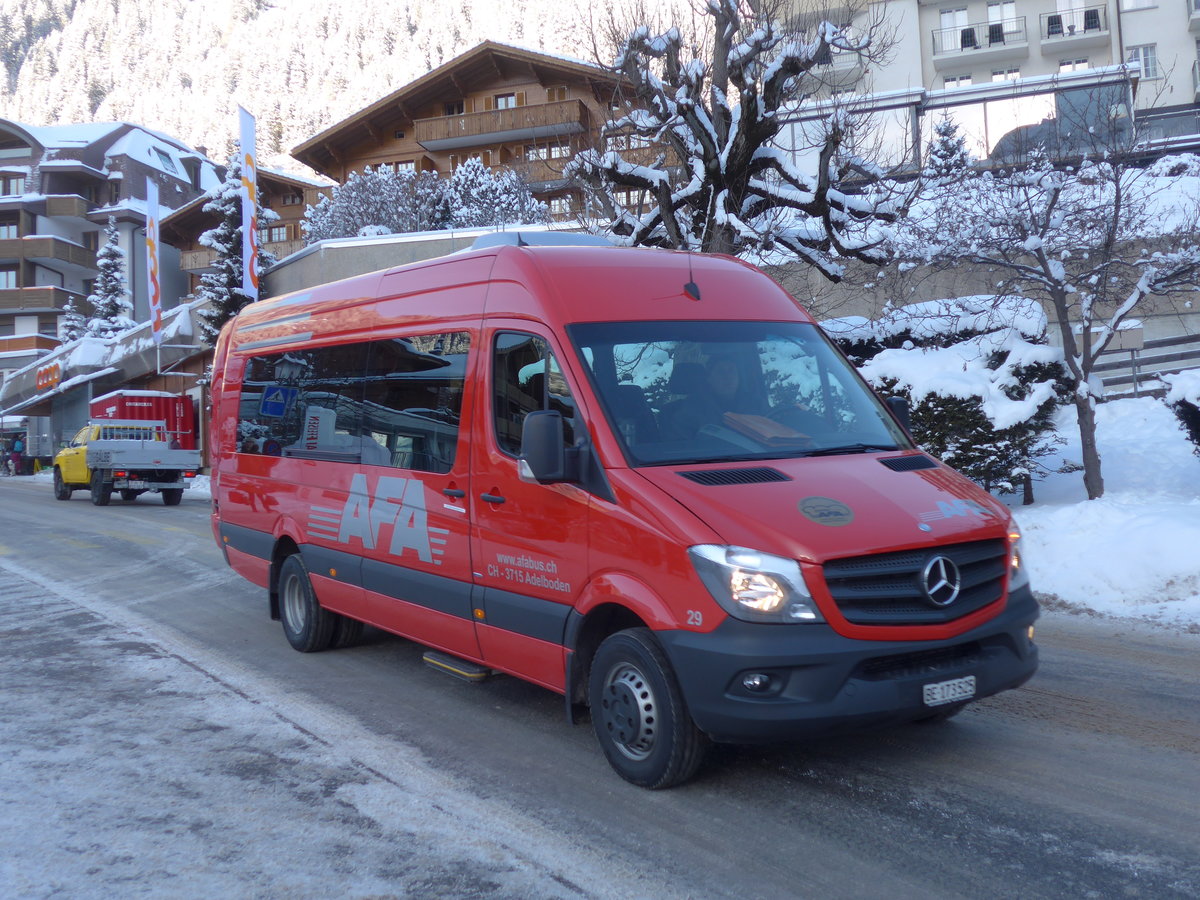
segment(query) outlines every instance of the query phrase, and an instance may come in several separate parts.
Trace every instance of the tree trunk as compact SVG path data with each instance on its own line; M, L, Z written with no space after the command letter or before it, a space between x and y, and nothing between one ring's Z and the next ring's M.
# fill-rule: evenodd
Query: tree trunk
M1031 474L1027 473L1021 477L1022 491L1022 505L1031 505L1035 502L1034 497L1033 480Z
M1084 471L1084 483L1089 499L1098 499L1103 495L1104 487L1101 471L1101 461L1096 442L1096 428L1094 398L1087 395L1082 396L1077 393L1075 399L1081 443L1081 448Z

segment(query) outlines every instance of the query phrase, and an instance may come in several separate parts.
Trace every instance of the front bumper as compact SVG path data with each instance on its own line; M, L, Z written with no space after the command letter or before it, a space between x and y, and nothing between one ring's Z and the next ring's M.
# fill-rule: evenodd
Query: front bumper
M1001 615L956 638L944 641L866 641L839 636L829 625L763 625L728 619L711 633L672 631L656 633L675 669L688 707L697 726L716 741L741 742L794 739L904 723L934 714L941 708L924 705L923 686L966 676L975 676L975 700L1021 685L1037 671L1038 652L1027 631L1040 612L1028 586L1012 593ZM742 685L744 676L759 672L769 677L768 690L755 693Z

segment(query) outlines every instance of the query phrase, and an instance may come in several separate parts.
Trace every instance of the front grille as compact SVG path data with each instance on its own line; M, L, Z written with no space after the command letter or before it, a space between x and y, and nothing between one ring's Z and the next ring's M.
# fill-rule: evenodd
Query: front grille
M1004 540L988 540L828 561L823 567L827 586L842 615L851 623L865 625L911 625L938 624L955 620L978 610L1000 598L1006 565L1006 549ZM946 607L938 607L928 599L922 585L922 574L929 561L938 556L946 557L954 563L960 575L961 587L957 598Z
M773 468L767 467L752 467L754 468L686 471L681 471L676 474L705 486L734 485L790 481L789 476Z

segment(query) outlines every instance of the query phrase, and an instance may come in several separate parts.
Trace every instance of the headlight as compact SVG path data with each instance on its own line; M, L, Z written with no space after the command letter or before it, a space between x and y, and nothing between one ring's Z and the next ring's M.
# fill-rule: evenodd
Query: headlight
M688 551L699 576L718 604L733 617L746 621L772 623L808 623L824 621L806 587L798 562L784 558L741 547L710 545L696 545Z
M1010 527L1009 540L1009 592L1029 585L1030 582L1027 563L1023 553L1021 534L1015 525Z

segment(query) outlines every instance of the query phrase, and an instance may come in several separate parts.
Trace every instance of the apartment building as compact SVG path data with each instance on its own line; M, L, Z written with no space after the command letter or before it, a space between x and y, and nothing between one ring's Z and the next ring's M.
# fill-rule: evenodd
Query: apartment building
M1136 118L1140 137L1167 147L1200 146L1200 120L1197 107L1200 85L1200 0L885 0L881 2L828 4L791 0L792 19L802 26L825 18L861 34L871 29L894 44L884 63L869 62L852 53L834 53L822 69L826 75L810 99L844 101L851 94L862 109L877 105L887 123L896 157L914 158L923 136L927 137L934 117L926 114L945 112L957 120L979 158L1005 158L1018 143L1064 140L1098 126L1125 128Z
M261 206L275 213L278 218L270 223L264 223L260 231L260 244L279 261L306 246L301 227L307 208L331 193L333 184L272 169L260 167L257 171L256 185ZM194 295L204 273L211 270L216 253L198 242L202 233L218 224L215 215L204 212L203 207L210 199L202 196L176 209L161 219L160 232L163 242L180 252L180 267L186 278L185 294Z
M597 145L600 130L619 95L619 79L613 73L586 63L486 41L297 146L291 156L342 184L352 171L381 166L450 175L460 163L474 157L493 168L510 167L523 177L537 198L547 203L553 216L566 217L576 209L580 195L562 176L563 165L579 150Z
M164 135L125 122L36 127L0 119L0 375L18 369L59 346L59 318L70 298L83 299L91 290L98 271L96 257L109 217L116 219L137 321L149 319L145 265L146 179L157 182L161 207L173 208L187 202L218 183L215 167L202 153ZM169 307L184 291L177 255L167 250L162 260L163 295Z

